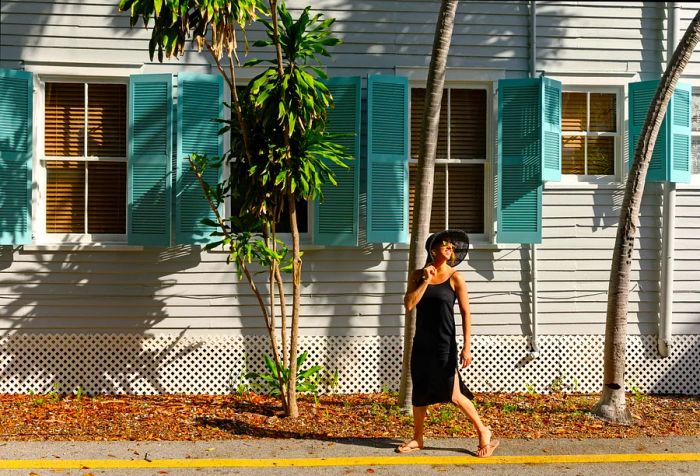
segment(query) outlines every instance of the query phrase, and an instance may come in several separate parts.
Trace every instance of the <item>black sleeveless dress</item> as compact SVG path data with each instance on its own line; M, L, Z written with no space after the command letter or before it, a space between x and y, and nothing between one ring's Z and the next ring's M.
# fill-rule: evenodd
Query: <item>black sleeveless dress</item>
M413 387L412 402L413 406L424 406L436 403L451 402L455 374L460 375L457 371L458 366L454 307L457 295L450 285L450 278L440 284L429 285L416 307L417 311L416 329L411 356L411 374ZM459 387L462 394L473 400L473 395L459 377Z

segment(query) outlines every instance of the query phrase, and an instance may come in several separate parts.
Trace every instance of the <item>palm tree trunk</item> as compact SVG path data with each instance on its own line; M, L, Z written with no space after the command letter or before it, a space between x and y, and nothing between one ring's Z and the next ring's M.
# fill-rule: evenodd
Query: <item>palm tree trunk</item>
M592 410L597 417L611 422L628 423L632 420L626 405L624 375L625 367L626 333L631 265L639 213L647 171L659 130L678 79L686 66L700 38L700 11L698 11L676 49L662 77L649 111L635 149L634 162L628 177L619 220L609 283L604 356L604 383L601 397Z
M414 200L413 222L411 228L411 237L409 257L408 276L423 265L425 258L423 244L428 237L432 202L435 155L438 135L438 130L447 59L452 36L455 15L458 4L458 0L442 0L436 28L426 88L426 105L421 126L420 145L417 172L417 181ZM404 351L400 386L399 405L409 410L411 402L410 358L415 327L414 312L407 312L404 330Z

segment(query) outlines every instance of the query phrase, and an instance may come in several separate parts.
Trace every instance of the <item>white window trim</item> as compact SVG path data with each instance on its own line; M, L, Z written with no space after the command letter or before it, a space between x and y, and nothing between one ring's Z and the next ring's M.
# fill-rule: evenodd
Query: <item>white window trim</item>
M693 161L692 156L692 138L700 138L700 130L693 130L692 125L692 117L691 119L691 174L690 183L686 184L677 184L678 187L683 188L690 188L695 189L700 187L700 169L696 171L693 171L692 164ZM695 92L700 93L700 84L691 83L692 88L691 97L691 115L692 113L692 98ZM686 82L684 79L680 81Z
M483 202L484 215L483 219L484 227L484 233L469 233L472 240L472 247L483 248L493 246L495 235L495 219L496 215L495 192L492 187L493 181L493 165L496 159L494 156L496 148L496 129L495 122L496 114L494 109L495 93L497 86L497 79L501 78L501 74L496 74L492 81L470 81L461 77L466 76L462 70L457 71L453 70L444 84L444 89L477 89L486 91L486 155L484 159L450 159L449 139L448 134L448 159L436 159L436 164L482 164L484 168L484 179ZM409 84L410 89L419 88L426 89L426 83L419 71L411 77ZM412 158L409 151L409 164L417 164L417 160ZM446 192L446 201L449 196L449 188ZM409 117L411 109L409 92ZM409 144L411 143L410 128L409 126ZM446 218L449 225L448 213L446 208ZM400 73L407 74L411 71ZM478 70L481 74L483 70ZM460 79L450 79L456 77Z
M34 114L35 140L32 166L33 170L32 189L32 220L33 242L37 245L90 245L101 246L106 244L127 245L127 234L98 234L46 233L46 188L47 172L45 164L47 160L64 160L65 158L54 157L45 155L45 91L46 83L58 82L67 83L83 83L126 84L128 88L128 76L110 77L73 76L42 74L35 74L34 87ZM84 161L94 161L99 159L88 157L76 157L69 160ZM126 162L128 158L108 159L108 160ZM129 113L128 108L128 89L127 90L127 118Z
M592 186L601 187L617 187L626 177L626 168L627 163L624 156L624 142L627 137L625 125L626 96L625 98L623 86L584 85L578 85L562 84L562 93L607 93L616 95L616 125L617 133L605 133L583 134L588 136L595 135L616 137L614 148L615 152L614 165L615 173L611 175L579 175L562 173L561 182L545 182L545 189L577 186L588 187ZM566 133L562 131L562 137L569 135L582 135L575 133Z

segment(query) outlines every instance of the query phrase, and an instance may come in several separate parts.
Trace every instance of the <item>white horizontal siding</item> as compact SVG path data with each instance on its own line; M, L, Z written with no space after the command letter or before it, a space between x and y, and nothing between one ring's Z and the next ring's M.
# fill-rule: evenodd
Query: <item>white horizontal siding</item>
M595 72L639 73L643 75L656 76L661 73L665 55L666 8L664 2L590 2L568 1L538 1L537 6L537 70L543 70L547 74L565 74Z
M238 283L233 268L225 265L223 253L200 253L195 247L137 252L83 251L14 251L0 247L0 332L26 328L34 331L91 330L122 332L172 331L209 334L260 333L263 327L256 301L245 283ZM544 195L543 243L538 246L540 334L603 334L608 283L622 189L547 189ZM208 58L193 51L190 44L184 58L157 65L148 63L147 43L151 33L141 27L130 29L128 15L116 12L115 0L3 1L1 7L0 66L17 67L21 61L44 63L120 64L139 69L144 61L151 70L176 71L193 66L210 67ZM665 59L665 6L654 2L537 2L538 69L548 73L615 72L658 74ZM304 334L355 335L394 335L401 332L404 317L402 307L408 252L404 247L367 246L357 249L307 250L304 256L301 327ZM315 9L337 19L333 29L345 43L333 49L333 59L328 68L331 74L392 73L395 67L424 67L428 65L439 1L361 1L321 0L312 3ZM460 269L468 281L475 334L528 334L530 323L529 248L508 247L499 250L475 249ZM504 69L511 78L527 74L529 49L528 2L460 2L448 62L451 67ZM658 186L649 184L642 206L639 233L633 257L629 321L630 333L655 333L658 318L661 199ZM699 261L700 193L692 190L679 191L675 266L674 333L700 333ZM681 28L686 26L697 7L684 3ZM309 2L293 0L288 5L297 11ZM696 57L685 72L700 71Z
M67 0L59 2L17 1L8 0L2 2L2 67L18 67L21 61L51 64L63 62L86 64L135 64L148 63L148 40L151 34L141 26L130 30L128 14L116 12L115 2L107 1L81 2L77 0ZM314 9L336 19L333 30L344 43L333 49L333 60L328 69L334 74L366 74L370 72L393 72L395 67L427 67L429 63L439 2L411 1L378 1L352 2L326 0L314 2ZM521 76L527 69L528 45L528 2L460 2L449 60L449 66L458 67L510 69ZM188 42L186 56L170 66L177 68L210 63L206 56L196 54ZM297 12L309 2L288 1L289 8ZM260 35L252 30L251 39ZM251 56L255 56L257 50L251 49Z

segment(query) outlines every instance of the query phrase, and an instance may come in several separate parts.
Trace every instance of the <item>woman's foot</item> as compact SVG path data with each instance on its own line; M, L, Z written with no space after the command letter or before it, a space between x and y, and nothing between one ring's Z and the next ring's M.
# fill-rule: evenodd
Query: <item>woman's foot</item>
M487 457L491 456L500 443L499 440L492 440L492 433L490 428L486 427L479 435L479 444L476 455L478 457Z
M423 442L415 439L403 443L396 448L396 452L401 453L409 453L417 451L423 448Z

